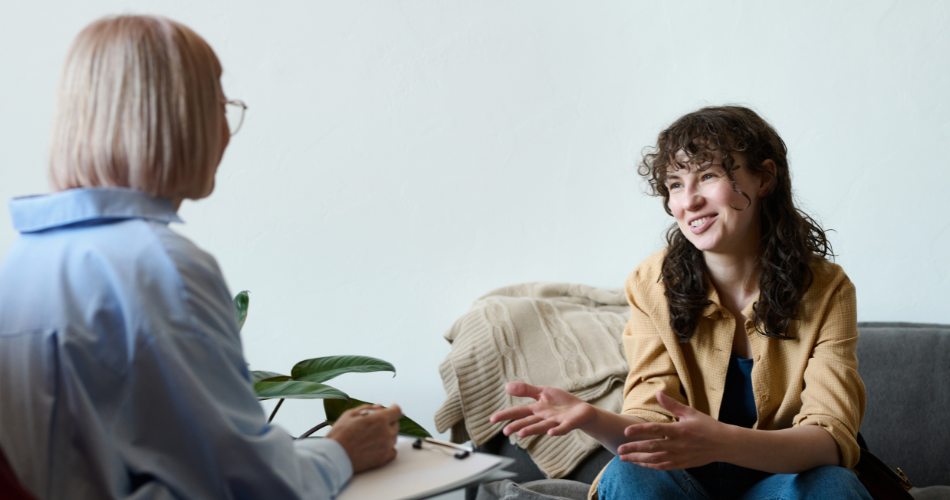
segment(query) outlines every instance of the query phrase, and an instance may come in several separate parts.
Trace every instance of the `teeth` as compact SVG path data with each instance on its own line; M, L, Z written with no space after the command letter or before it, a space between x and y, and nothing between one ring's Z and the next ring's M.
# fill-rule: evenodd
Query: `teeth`
M689 224L693 227L699 227L709 219L709 216L698 219Z

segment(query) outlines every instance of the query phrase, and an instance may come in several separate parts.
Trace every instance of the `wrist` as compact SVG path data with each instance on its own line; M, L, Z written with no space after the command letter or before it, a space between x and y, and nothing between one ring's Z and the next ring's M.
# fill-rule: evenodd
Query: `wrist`
M582 402L581 405L583 409L580 413L580 417L578 420L578 424L576 428L584 432L589 434L591 429L596 428L598 424L597 423L601 416L601 410L586 402Z
M748 429L733 425L720 423L722 428L721 431L716 433L718 441L715 446L716 452L715 461L720 462L735 463L737 451L741 444L749 437L743 435Z
M351 456L351 443L347 440L345 436L342 436L338 433L334 434L332 431L323 437L326 439L334 441L341 446L346 453Z

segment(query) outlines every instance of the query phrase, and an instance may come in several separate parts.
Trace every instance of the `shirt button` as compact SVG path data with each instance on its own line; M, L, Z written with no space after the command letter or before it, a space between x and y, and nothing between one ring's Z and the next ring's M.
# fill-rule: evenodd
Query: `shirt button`
M767 394L763 394L762 396L761 394L761 400L764 401L768 401L769 396Z
M761 355L757 355L755 361L757 362L761 360Z

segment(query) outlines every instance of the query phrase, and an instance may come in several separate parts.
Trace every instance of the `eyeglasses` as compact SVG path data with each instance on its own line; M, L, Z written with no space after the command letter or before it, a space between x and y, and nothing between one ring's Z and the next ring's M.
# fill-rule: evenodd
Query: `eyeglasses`
M243 123L245 112L247 108L246 104L240 100L230 100L225 103L225 112L231 136L235 135L240 129Z

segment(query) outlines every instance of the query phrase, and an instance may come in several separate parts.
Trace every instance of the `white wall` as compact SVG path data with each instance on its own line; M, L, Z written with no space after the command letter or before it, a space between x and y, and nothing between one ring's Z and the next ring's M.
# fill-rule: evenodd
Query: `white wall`
M250 105L245 127L234 139L220 167L216 191L209 199L183 205L180 231L217 256L233 291L252 290L251 312L243 336L251 368L286 372L296 360L323 355L354 353L378 356L396 364L399 375L346 375L333 383L360 399L401 403L408 414L433 431L432 415L445 396L436 368L450 349L441 335L477 296L497 286L526 281L567 281L616 288L642 259L662 246L661 232L670 222L658 200L645 196L635 170L641 150L673 119L702 105L735 102L752 105L776 126L790 147L794 182L800 202L829 228L838 259L857 286L860 320L950 322L950 221L946 214L950 177L946 150L950 134L950 3L938 1L679 2L457 1L151 1L1 2L0 17L0 198L45 192L45 158L54 91L60 65L73 36L89 21L112 12L158 12L188 24L209 41L224 63L226 93ZM277 420L299 433L320 419L319 402L288 402ZM0 251L5 251L15 237L5 204L0 209Z

